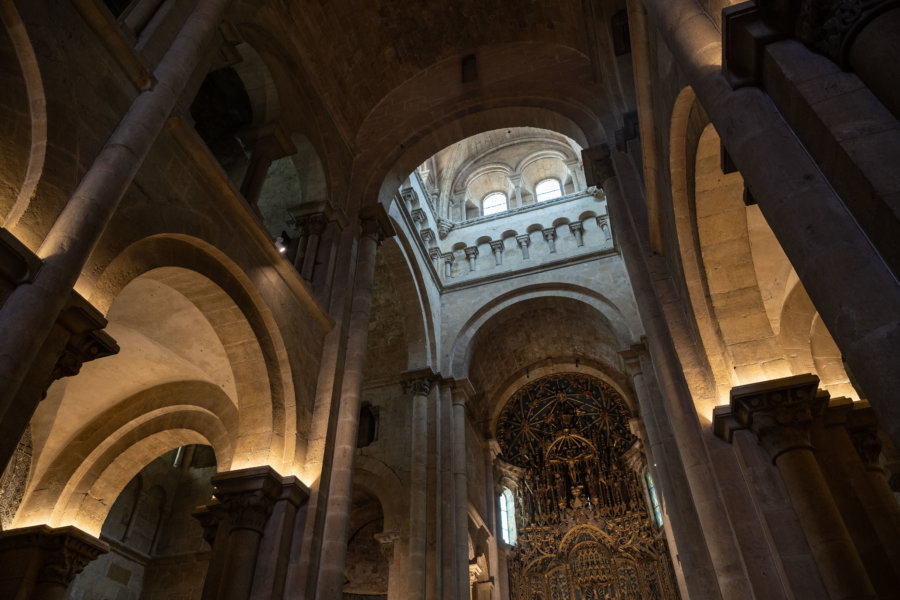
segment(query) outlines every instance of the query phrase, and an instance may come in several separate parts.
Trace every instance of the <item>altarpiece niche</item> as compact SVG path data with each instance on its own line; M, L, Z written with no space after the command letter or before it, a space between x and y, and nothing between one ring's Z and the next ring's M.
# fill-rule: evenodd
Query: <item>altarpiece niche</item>
M664 600L679 598L664 535L653 519L648 488L644 485L645 461L634 459L636 438L629 429L630 411L618 392L602 380L582 374L569 373L543 377L519 389L506 403L497 421L497 438L501 451L497 463L502 489L510 489L514 498L517 536L509 564L511 595L512 600Z

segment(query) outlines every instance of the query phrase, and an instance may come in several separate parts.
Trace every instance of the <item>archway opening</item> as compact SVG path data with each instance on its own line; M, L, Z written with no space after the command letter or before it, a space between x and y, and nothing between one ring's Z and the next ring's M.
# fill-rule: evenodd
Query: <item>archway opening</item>
M204 541L201 525L191 516L195 508L208 502L212 495L210 479L216 472L216 456L211 446L199 444L178 447L163 454L145 466L129 482L114 501L103 523L99 538L110 546L110 551L89 564L69 588L69 598L119 598L200 597L209 559L208 547Z

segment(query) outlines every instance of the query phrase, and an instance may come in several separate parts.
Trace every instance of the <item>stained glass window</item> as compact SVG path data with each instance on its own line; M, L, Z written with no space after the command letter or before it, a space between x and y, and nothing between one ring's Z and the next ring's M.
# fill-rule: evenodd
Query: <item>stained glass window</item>
M500 509L501 533L503 541L510 545L515 545L516 541L515 510L514 499L511 491L507 487L500 496Z
M653 480L651 475L648 471L645 476L652 507L655 521L657 526L660 527L663 525L663 519L661 509Z

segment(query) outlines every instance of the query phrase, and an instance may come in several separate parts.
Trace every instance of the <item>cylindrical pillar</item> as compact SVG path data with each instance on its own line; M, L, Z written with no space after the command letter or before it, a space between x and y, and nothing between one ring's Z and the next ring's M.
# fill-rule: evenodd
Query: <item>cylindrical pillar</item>
M896 350L900 345L900 283L781 115L773 102L764 91L750 86L733 90L722 70L722 34L701 4L693 0L643 0L650 16L715 127L734 162L752 190L755 200L850 367L895 443L900 443L900 404L894 400L900 384L900 369L896 369Z
M367 342L377 246L392 230L382 207L376 204L368 206L360 212L362 234L359 242L350 318L349 318L338 421L336 427L328 493L328 501L323 532L316 597L321 599L342 597L343 590L349 516L351 507L352 479L357 441L361 389Z
M768 452L779 471L819 569L820 574L832 600L857 600L877 597L849 533L814 455L810 439L810 429L814 413L820 412L824 400L816 397L818 379L810 374L733 388L731 395L732 413L740 423L755 433L761 446Z
M698 416L671 338L666 320L656 296L650 269L637 233L636 219L627 206L640 202L632 199L626 204L616 176L603 181L603 188L606 192L611 218L617 220L618 238L647 336L648 348L663 399L662 422L667 423L677 440L671 460L681 462L707 552L698 547L697 561L707 567L705 577L692 578L688 585L698 588L690 593L692 598L751 599L753 594L722 500L716 487L711 465L702 436Z
M452 381L444 380L440 383L438 400L440 404L441 424L441 488L440 492L441 520L441 573L443 598L452 599L457 598L457 559L455 552L456 525L453 463L455 459L452 394Z
M154 73L157 83L153 88L138 95L94 161L49 232L38 252L44 263L32 283L18 286L0 309L0 426L4 421L5 414L57 318L70 297L70 293L94 248L184 89L188 80L204 56L230 0L210 0L198 3ZM22 431L6 431L16 439Z
M312 281L315 265L317 261L320 241L321 236L327 224L327 219L324 214L316 214L310 216L308 227L308 232L301 274L302 278L307 281Z
M405 393L411 396L412 405L410 431L411 441L409 472L410 500L409 519L409 561L407 578L410 599L424 600L426 595L427 515L427 470L428 448L428 398L435 375L429 370L425 370L409 374L403 383Z
M470 591L468 567L469 560L468 547L468 499L466 469L467 448L466 443L466 422L465 407L467 396L466 384L461 382L456 385L453 390L453 462L452 467L454 483L455 541L455 560L457 568L457 600L468 600Z

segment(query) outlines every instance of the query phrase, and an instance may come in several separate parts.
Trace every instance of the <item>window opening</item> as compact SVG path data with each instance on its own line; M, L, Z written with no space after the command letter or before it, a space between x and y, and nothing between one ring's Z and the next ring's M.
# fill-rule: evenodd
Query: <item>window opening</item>
M506 211L508 207L506 195L499 192L494 192L485 197L482 203L482 215L486 216Z
M558 181L554 179L547 179L538 183L535 189L537 200L539 202L545 201L560 197L562 195L560 185Z
M663 519L661 509L653 480L651 475L648 471L645 475L645 477L652 506L654 517L657 527L662 527L663 523Z
M500 496L500 509L501 531L502 538L504 542L511 546L515 545L516 541L515 508L513 493L506 487Z

